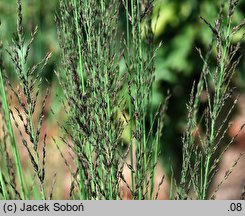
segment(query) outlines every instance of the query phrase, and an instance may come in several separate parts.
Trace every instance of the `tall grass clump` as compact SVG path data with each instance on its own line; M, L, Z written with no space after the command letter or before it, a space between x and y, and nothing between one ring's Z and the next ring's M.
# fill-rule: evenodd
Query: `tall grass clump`
M162 196L162 187L166 177L162 175L156 182L156 169L159 165L162 133L170 94L168 93L158 107L153 106L153 85L155 81L155 55L162 44L157 42L155 35L157 23L152 21L154 1L149 0L59 0L59 7L55 15L57 27L61 61L55 72L64 95L62 99L62 118L57 122L61 133L53 139L70 175L70 185L67 199L106 200L128 199L139 200L153 200L163 196L172 199L214 199L217 192L230 175L243 154L239 155L213 192L209 189L218 170L221 158L237 137L232 137L226 144L226 133L232 124L228 122L239 98L233 98L234 88L231 81L240 60L239 49L245 34L237 42L237 34L245 24L245 20L236 26L233 21L235 9L239 2L238 0L223 1L217 18L213 24L201 16L201 19L212 32L212 40L205 54L197 47L203 66L199 80L194 82L187 107L187 125L182 138L183 150L183 162L179 181L172 177L168 195ZM13 83L8 77L4 67L2 55L0 55L0 169L0 199L52 199L54 183L51 187L51 193L48 196L46 160L48 138L43 126L49 91L42 92L42 72L51 56L50 52L39 62L32 65L29 57L35 54L31 49L37 34L37 26L28 37L23 29L22 0L17 0L17 30L10 45L5 48L10 57L17 81ZM24 148L30 166L28 166L20 159ZM225 108L228 100L234 100L227 113ZM203 113L202 98L206 98L205 108ZM62 152L64 143L69 152ZM0 52L4 52L2 43L0 40ZM124 19L125 27L120 23L120 19ZM240 198L244 199L244 189ZM21 150L18 140L23 148ZM31 165L32 170L28 170Z
M126 37L122 36L118 29L119 1L92 0L88 1L72 1L60 0L60 10L56 16L63 66L57 74L65 95L68 118L62 139L75 152L77 170L72 174L73 178L70 195L77 198L86 199L120 199L124 196L120 185L125 184L130 193L131 199L148 199L153 198L154 178L155 167L158 160L159 150L158 146L162 124L159 118L160 111L152 118L150 129L146 129L146 120L147 114L150 109L151 89L154 78L154 68L153 64L154 50L151 46L149 53L143 54L146 49L145 43L153 46L153 35L150 31L150 27L144 29L141 25L146 15L151 13L151 6L149 1L145 6L143 12L139 1L123 2L127 23ZM126 153L122 152L122 134L126 127L129 127L130 139ZM123 171L127 167L131 172L131 182L127 181ZM120 64L125 64L126 70L122 71ZM158 127L157 132L153 137L154 126ZM142 41L143 29L145 33L145 39ZM127 156L131 157L130 162L126 161ZM72 142L67 141L67 134ZM145 20L148 26L150 20ZM121 93L126 91L126 95Z
M155 181L155 168L158 162L159 150L159 146L163 125L166 108L169 97L167 97L165 103L161 105L155 114L153 114L152 97L152 87L154 80L155 67L154 66L154 58L156 51L161 45L161 42L158 47L154 47L154 37L151 18L153 6L151 1L122 1L126 14L126 24L127 28L126 33L126 49L125 58L128 77L128 101L130 125L130 148L131 182L132 199L155 199L156 197L154 193ZM150 118L149 124L145 121Z
M37 32L37 26L34 30L31 35L29 42L25 42L24 28L22 22L22 5L20 0L17 0L17 32L12 40L12 45L6 49L12 61L16 75L18 79L18 84L16 88L9 80L7 76L3 76L3 71L1 66L0 82L1 88L1 100L3 109L3 117L6 127L6 132L4 128L4 138L1 144L2 161L4 162L5 167L1 176L1 180L3 196L6 199L29 199L33 198L42 199L46 199L46 196L44 182L45 175L46 135L41 139L41 132L44 116L44 109L47 101L48 91L41 104L42 104L41 110L36 107L37 101L40 93L41 77L40 75L47 62L50 57L49 53L42 61L35 65L29 67L28 59L33 41ZM16 141L17 139L22 141L23 146L26 148L31 163L34 171L33 176L27 176L21 164L20 157L20 150L17 149ZM5 90L6 86L10 89L18 102L14 107L10 107L7 95ZM11 164L12 159L8 153L8 142L10 142L12 146L12 150L15 167L14 168ZM19 137L14 134L13 123L19 133ZM34 179L32 185L27 185L27 182L30 183L29 178ZM12 194L7 192L9 187L13 191ZM17 174L18 184L15 180L15 172ZM29 194L31 190L34 194ZM34 111L38 110L39 114ZM39 146L41 147L41 154ZM18 191L20 187L20 194Z
M198 84L194 83L187 108L188 112L188 119L186 131L183 137L183 162L180 185L177 188L177 198L182 199L186 199L191 197L195 199L202 199L215 198L215 194L223 183L229 176L242 155L242 153L226 173L222 181L212 194L209 190L210 185L214 177L218 170L219 163L223 155L234 141L236 137L233 137L224 148L221 144L225 142L225 135L231 125L228 121L231 114L237 102L238 98L233 99L233 104L226 113L224 108L228 99L231 99L235 88L231 87L231 80L239 63L240 57L239 50L241 42L244 37L244 33L237 43L234 38L237 33L245 24L244 20L238 25L233 25L233 18L235 9L239 1L237 0L230 0L228 1L223 1L221 5L218 17L213 24L201 17L201 19L209 28L213 35L213 39L206 56L203 56L201 50L197 49L203 61L203 69ZM204 113L199 114L200 103L202 94L206 94L207 102ZM210 57L213 52L216 56L216 64L213 68Z
M116 121L117 114L121 101L117 96L121 87L118 63L120 56L116 49L115 42L118 11L118 1L114 1L110 3L103 1L99 3L96 1L66 1L62 0L60 3L60 11L56 18L59 28L59 36L60 46L62 50L62 61L63 69L57 74L64 91L68 106L68 118L64 142L68 134L71 138L72 144L67 143L76 155L77 172L73 173L74 183L77 187L78 192L74 193L75 187L71 187L70 195L76 198L87 199L119 199L119 179L120 155L119 151L121 143L120 138L122 131L121 123Z

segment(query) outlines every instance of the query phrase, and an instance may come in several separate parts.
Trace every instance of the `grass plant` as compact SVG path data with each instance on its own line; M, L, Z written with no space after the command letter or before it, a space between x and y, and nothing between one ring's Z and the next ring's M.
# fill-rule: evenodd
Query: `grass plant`
M154 33L157 26L153 26L152 15L155 1L147 0L82 0L60 0L55 19L57 25L61 64L55 72L64 94L62 99L65 118L64 122L58 122L61 135L53 139L57 146L57 150L68 168L71 178L68 199L113 200L128 198L135 200L157 199L164 180L167 181L167 176L162 175L160 183L156 183L156 167L160 162L160 148L167 108L171 93L166 93L165 99L156 110L153 104L153 86L155 79L155 56L162 43L157 43ZM213 38L207 50L207 54L203 56L201 49L196 48L203 62L203 68L198 81L194 82L187 108L187 122L182 141L183 147L183 161L180 181L175 180L172 173L170 189L170 199L203 199L214 198L221 185L230 175L242 155L233 164L211 196L209 190L211 184L217 172L220 161L223 155L234 141L234 136L224 148L221 144L230 126L229 118L238 100L237 97L227 113L223 107L232 96L234 89L230 83L240 59L238 51L242 40L235 42L234 37L245 24L244 20L239 24L233 26L233 19L238 0L222 1L218 17L214 23L201 17L213 34ZM0 85L2 125L0 140L1 162L0 179L1 199L48 199L53 197L53 191L49 195L45 184L46 170L46 146L48 138L43 126L49 93L48 89L41 98L42 72L51 56L49 52L38 64L30 65L28 60L38 28L34 29L27 41L22 20L22 0L17 0L17 32L13 37L11 46L5 50L11 59L18 82L17 88L4 73L2 58L0 58ZM21 140L33 169L29 173L23 168L17 143ZM67 159L60 145L60 141L68 147L71 159ZM204 93L207 99L205 111L200 113L201 99ZM119 17L123 14L126 26L125 32L120 28ZM10 91L16 99L18 104L10 107L11 97L7 97ZM216 61L213 67L211 60L212 54L216 54ZM129 171L130 179L125 176L125 170ZM11 157L8 145L11 145ZM15 129L19 134L14 133Z
M228 2L222 1L219 13L214 25L201 16L201 19L210 29L213 34L213 40L209 47L206 57L203 57L201 50L197 49L203 61L203 70L200 79L196 85L194 83L189 102L187 106L188 112L188 122L186 131L183 137L183 162L180 187L178 195L180 199L185 199L193 188L196 199L207 199L209 186L218 170L219 163L223 155L234 141L237 136L233 137L225 147L221 148L222 141L224 140L226 133L231 125L228 121L231 114L239 98L235 98L233 103L228 112L224 113L224 108L228 99L232 97L234 89L230 84L241 57L238 52L244 36L243 34L238 42L234 42L233 38L244 25L244 20L239 25L233 26L233 18L235 9L238 3L238 0L231 0ZM207 96L207 105L204 112L201 116L197 113L200 106L201 96L202 92L205 92ZM216 63L215 68L211 66L209 59L211 51L216 53ZM230 174L229 170L224 178L227 179ZM220 123L221 115L224 116ZM239 159L242 158L240 154Z
M0 78L1 86L1 92L3 108L4 118L7 128L7 135L9 136L12 146L13 156L17 172L18 179L18 183L17 185L14 179L8 178L10 182L6 182L8 186L15 186L15 192L17 192L18 185L19 184L20 190L19 198L24 199L30 199L29 188L27 188L26 181L24 177L25 172L21 164L19 153L16 143L16 137L13 131L13 124L14 124L19 133L23 145L26 149L30 160L34 170L34 175L39 181L37 188L38 192L40 188L40 198L44 199L46 198L44 185L45 169L44 170L45 162L45 152L46 136L44 136L42 151L43 154L41 159L40 153L38 148L40 140L40 134L42 127L44 116L44 109L47 99L48 91L42 102L41 112L38 116L37 124L34 123L34 113L36 109L37 100L39 95L41 82L40 73L47 63L47 62L50 57L50 53L38 64L31 66L28 65L28 59L31 46L37 32L37 28L35 28L28 43L25 43L24 34L24 29L22 23L22 5L20 0L17 0L17 33L12 41L12 45L7 51L12 61L16 75L17 75L19 83L17 89L9 82L6 76L6 84L16 98L19 104L13 108L10 107L8 102L3 79L2 70ZM10 198L12 197L5 194L5 198ZM39 68L39 73L35 74L35 73ZM24 127L24 131L20 129ZM8 170L8 166L4 168ZM10 173L6 172L8 176ZM14 174L15 170L11 173Z

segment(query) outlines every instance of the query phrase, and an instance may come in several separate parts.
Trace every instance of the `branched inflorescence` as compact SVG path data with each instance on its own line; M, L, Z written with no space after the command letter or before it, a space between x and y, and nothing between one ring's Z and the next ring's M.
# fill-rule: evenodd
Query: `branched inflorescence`
M244 25L244 20L240 24L233 27L233 15L238 2L237 0L230 0L228 3L224 2L221 5L218 17L213 25L204 18L200 17L204 22L209 27L213 34L213 40L207 54L204 58L200 49L197 49L202 59L204 64L200 79L197 85L193 87L189 104L187 105L188 113L188 122L186 131L183 137L183 142L184 146L183 153L183 167L181 177L180 189L178 192L179 199L187 198L190 191L194 189L196 199L208 199L208 189L214 177L218 170L218 166L222 156L234 141L236 137L235 135L221 152L216 157L216 153L221 150L221 144L224 140L227 131L231 125L228 121L233 109L237 103L238 98L236 98L227 113L224 113L224 107L228 99L231 98L234 90L231 86L231 80L241 57L237 57L241 42L244 38L244 34L238 43L234 43L233 39L236 34ZM201 117L198 117L198 110L203 92L207 94L207 107ZM210 61L210 56L214 48L216 55L216 64L214 70L211 66ZM215 191L215 194L223 183L232 172L228 171L222 182ZM220 124L220 115L224 116ZM203 124L204 131L200 131ZM234 161L236 166L238 161ZM197 142L201 144L199 146Z

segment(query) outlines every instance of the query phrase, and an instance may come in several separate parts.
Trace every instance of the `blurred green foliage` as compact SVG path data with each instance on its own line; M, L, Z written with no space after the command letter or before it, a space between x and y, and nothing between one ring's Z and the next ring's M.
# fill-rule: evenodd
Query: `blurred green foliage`
M170 90L172 97L170 101L168 112L168 117L165 125L162 154L169 156L164 158L165 164L170 164L174 167L180 164L182 155L181 150L181 137L186 119L186 103L189 97L191 88L194 80L198 81L202 66L202 62L195 47L200 47L204 54L212 39L212 35L208 27L200 20L199 16L203 16L213 24L219 8L220 1L206 0L156 0L154 4L152 27L156 38L156 44L162 41L164 46L158 51L155 61L156 71L156 82L154 86L154 98L153 103L158 104L162 101L167 90ZM48 52L53 52L53 56L45 70L45 77L52 81L54 70L59 68L59 50L54 17L59 4L58 0L23 0L24 26L25 26L26 38L29 38L32 31L37 24L39 30L31 52L32 60L35 64ZM0 0L0 18L3 24L0 33L6 49L16 29L16 0ZM234 79L234 84L241 89L244 89L245 72L244 74L245 64L243 57L238 67L239 71ZM236 12L235 20L240 21L245 17L245 0L241 0L237 11ZM6 71L11 75L10 59L6 56L5 61ZM123 16L121 16L121 26L125 25ZM243 42L241 52L245 51ZM171 162L170 158L176 158Z

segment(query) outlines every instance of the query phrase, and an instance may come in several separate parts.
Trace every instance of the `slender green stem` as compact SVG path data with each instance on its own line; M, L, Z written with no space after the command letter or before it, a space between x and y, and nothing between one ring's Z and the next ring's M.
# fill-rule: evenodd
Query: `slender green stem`
M211 150L214 144L215 138L215 131L217 119L219 111L222 106L221 102L222 100L222 92L224 83L224 79L226 67L226 63L228 55L228 51L230 44L230 39L231 25L230 20L227 26L226 33L224 39L225 39L225 43L223 47L221 60L220 65L220 70L218 74L218 79L215 88L214 104L212 112L211 123L211 129L209 143L208 150L205 167L204 179L203 188L202 199L206 199L207 197L208 182L210 171L210 166L212 155L213 154Z
M36 135L31 112L32 108L33 108L31 102L27 105L29 107L27 108L28 114L27 119L30 129L31 135L33 138L35 154L35 157L38 168L38 172L41 172L41 168L40 159L38 151L38 141ZM21 66L22 72L24 75L26 80L28 80L27 74L26 65L24 58L24 51L23 46L21 50L20 49L21 55L20 53L21 62ZM46 199L46 198L44 186L43 182L42 182L39 177L41 192L43 201L44 200ZM29 95L26 96L29 98L31 98L30 92L29 90L27 91ZM26 85L25 88L28 88Z
M75 21L77 41L78 48L79 62L79 69L78 71L82 86L82 92L85 93L85 83L84 78L83 63L82 52L82 48L80 34L81 33L79 29L79 23L78 12L78 8L77 1L75 0L73 0L75 15ZM86 194L85 189L83 185L84 184L79 184L80 190L80 198L82 199L86 198ZM84 178L84 174L82 170L80 169L79 168L79 173L80 181L83 182ZM76 150L79 154L79 151L77 147L76 146ZM77 159L77 164L79 164L79 162Z
M0 91L2 98L2 102L4 114L6 122L7 128L11 142L11 145L14 157L16 169L17 169L17 174L19 181L20 185L21 197L22 199L26 199L26 189L25 182L23 174L23 169L21 165L20 158L16 143L10 117L10 112L9 108L6 94L3 79L2 75L2 71L0 68Z
M133 140L132 134L133 132L133 110L132 106L131 95L128 95L129 110L130 124L129 134L130 138L130 161L131 167L134 167L134 157ZM127 52L128 50L127 57L127 61L130 62L130 33L129 16L129 0L126 0L126 23L127 31L126 29L127 39ZM134 193L135 184L134 181L134 174L131 170L131 189ZM129 72L129 79L131 79L131 72ZM134 198L134 195L132 195L132 198Z
M0 183L2 191L3 197L5 200L8 199L8 196L5 183L3 177L3 173L1 168L0 171ZM2 147L2 143L0 139L0 143L1 147L0 148L3 156Z

